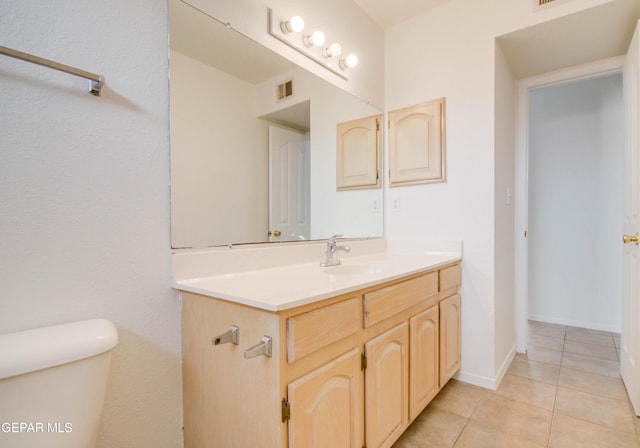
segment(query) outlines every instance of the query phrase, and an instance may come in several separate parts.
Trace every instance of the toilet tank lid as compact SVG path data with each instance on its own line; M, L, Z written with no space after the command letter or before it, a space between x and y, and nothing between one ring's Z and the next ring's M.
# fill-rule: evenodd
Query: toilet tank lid
M118 336L114 325L110 321L103 319L94 319L34 329L0 335L0 379L40 370L94 356L109 350L116 346L118 342Z

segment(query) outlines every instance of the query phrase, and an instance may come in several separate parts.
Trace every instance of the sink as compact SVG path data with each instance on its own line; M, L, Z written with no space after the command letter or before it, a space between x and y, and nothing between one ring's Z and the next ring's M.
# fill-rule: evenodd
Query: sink
M327 274L332 275L359 276L364 275L383 274L389 271L389 265L384 263L377 263L350 264L345 264L326 268L322 268L322 271Z

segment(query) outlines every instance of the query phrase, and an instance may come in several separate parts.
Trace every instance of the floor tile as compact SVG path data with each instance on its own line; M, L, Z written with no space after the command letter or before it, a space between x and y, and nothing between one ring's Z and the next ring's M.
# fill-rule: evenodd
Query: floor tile
M574 418L564 415L556 413L554 416L550 435L549 446L553 448L586 448L590 447L597 448L639 448L640 445L635 435L628 433L616 431L606 427Z
M621 378L616 378L564 367L562 367L560 372L559 385L563 387L626 402L628 401L628 396Z
M529 336L534 335L545 336L553 338L564 339L565 337L566 326L562 325L543 323L540 322L534 323L532 321L528 327L528 332Z
M494 429L488 428L478 423L471 421L464 429L462 433L456 442L453 448L512 448L516 447L521 448L538 448L545 447L545 445L538 444Z
M535 334L530 333L527 338L527 342L528 346L533 346L550 350L562 351L565 339L561 338L555 338L547 336Z
M552 419L552 411L505 398L498 396L491 396L477 407L472 416L470 421L474 421L488 428L490 428L546 446Z
M566 340L570 340L610 346L614 346L613 337L612 333L610 333L598 330L593 330L574 327L567 327L566 332Z
M450 381L396 443L393 448L575 448L640 448L640 418L635 417L619 373L619 363L616 354L620 346L619 334L530 321L527 354L517 354L496 392L454 380Z
M602 345L570 340L566 340L564 346L564 351L567 352L574 353L586 356L618 362L618 356L616 348L613 346Z
M496 393L503 397L549 410L553 410L555 401L557 386L544 383L518 376L506 374L496 392Z
M542 363L558 365L558 367L561 363L562 355L562 351L551 350L534 346L529 346L526 353L517 353L516 356L532 361L542 362Z
M629 407L628 403L569 389L562 387L558 387L554 412L576 418L607 427L619 431L626 432L636 435L636 431L634 423Z
M516 375L551 384L557 384L560 370L560 366L543 363L529 360L519 357L515 357L506 372L512 375Z
M452 413L429 406L416 419L393 447L396 448L422 448L426 447L435 448L451 448L461 433L468 421L468 419Z
M615 361L604 360L573 353L565 352L563 355L561 366L593 373L619 378L620 376L619 371L620 369L619 362Z
M443 388L432 402L430 406L467 418L471 416L476 407L492 393L489 390L452 380Z

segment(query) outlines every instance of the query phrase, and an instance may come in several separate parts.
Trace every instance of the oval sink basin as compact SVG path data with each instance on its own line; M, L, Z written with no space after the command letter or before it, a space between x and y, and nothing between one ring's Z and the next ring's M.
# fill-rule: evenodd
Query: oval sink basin
M369 263L365 264L348 264L335 266L327 268L323 268L323 272L332 275L348 275L352 276L363 275L382 274L387 272L389 266L379 263Z

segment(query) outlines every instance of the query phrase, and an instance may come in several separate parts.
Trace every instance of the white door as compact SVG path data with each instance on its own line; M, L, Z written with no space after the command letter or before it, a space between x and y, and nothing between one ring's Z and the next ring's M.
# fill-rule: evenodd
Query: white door
M275 126L269 126L269 241L287 241L310 238L310 168L309 139L305 134Z
M620 356L621 374L636 414L640 416L640 290L639 286L640 272L640 247L631 240L638 235L640 228L640 148L638 119L640 119L639 107L640 103L639 96L640 76L638 69L640 58L640 45L637 27L626 57L624 71L624 86L626 133L625 154L625 202L624 231L625 235L623 312Z

